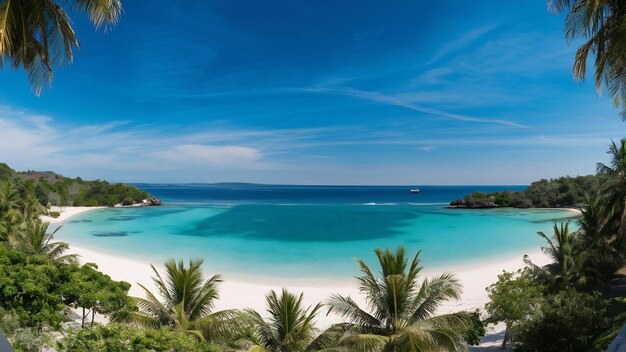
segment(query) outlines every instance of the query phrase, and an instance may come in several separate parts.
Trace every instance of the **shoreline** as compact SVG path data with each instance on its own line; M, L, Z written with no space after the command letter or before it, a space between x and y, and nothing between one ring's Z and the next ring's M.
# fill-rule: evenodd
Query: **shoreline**
M43 214L40 218L43 222L48 222L51 224L58 224L62 223L71 218L79 214L95 210L108 208L104 206L54 206L50 208L50 211L56 211L60 212L60 216L56 218L51 217Z
M216 303L215 310L249 308L265 313L265 295L271 290L279 290L284 287L295 293L303 292L305 305L314 305L327 299L332 294L337 293L351 296L360 306L365 303L358 289L356 279L350 278L341 282L346 284L338 286L336 280L291 282L281 285L277 279L261 282L262 279L249 281L239 279L232 279L229 274L222 275L224 282L219 285L220 298ZM463 292L459 300L444 302L437 311L438 315L461 311L484 310L484 306L488 301L486 287L495 282L503 270L512 271L525 267L521 256L462 267L452 268L444 272L452 272L463 286ZM157 290L151 278L154 274L150 266L150 262L130 257L119 256L71 244L69 252L80 255L79 261L83 264L91 261L98 265L99 270L110 276L115 280L125 281L131 284L129 295L143 297L144 293L137 283L142 284L151 290ZM527 253L536 265L546 265L550 259L538 250ZM320 327L326 327L339 321L337 316L319 315L317 321ZM443 270L425 268L421 274L422 279L442 274ZM154 263L155 268L161 272L163 268L163 263ZM217 274L205 271L206 276Z
M342 279L300 279L260 278L223 274L224 282L219 285L220 298L216 303L215 310L250 308L259 311L262 315L265 311L265 295L271 290L279 290L284 287L295 293L304 292L304 305L314 305L325 300L334 293L350 296L360 305L364 305L364 297L359 293L357 280L353 277ZM453 263L439 267L426 267L422 272L421 279L427 278L447 272L452 272L464 288L460 300L443 302L436 314L445 314L463 310L470 311L477 309L483 310L488 298L485 288L496 281L498 276L503 270L512 271L525 267L522 258L524 254L530 255L536 265L545 265L551 261L538 248L530 251L520 251L516 254L504 254L498 258L491 258L483 262L474 261L467 263ZM78 254L80 263L94 262L100 270L115 280L131 283L130 295L143 297L144 293L137 283L141 283L151 290L157 289L151 279L154 274L149 261L135 257L81 246L69 242L70 246L69 252ZM50 223L61 224L72 217L85 212L102 209L106 207L65 207L61 209L61 217L51 219ZM321 314L317 318L318 327L323 328L339 321L338 316ZM163 263L154 263L157 270L163 271ZM217 273L207 271L205 267L205 275L212 275Z

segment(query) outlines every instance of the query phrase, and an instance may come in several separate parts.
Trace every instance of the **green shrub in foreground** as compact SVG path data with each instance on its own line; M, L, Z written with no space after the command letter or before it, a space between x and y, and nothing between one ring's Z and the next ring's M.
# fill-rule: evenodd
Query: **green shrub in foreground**
M97 351L120 352L166 351L177 352L220 352L221 350L213 345L199 340L195 337L180 331L165 329L146 329L118 324L109 324L105 326L97 324L93 328L75 329L69 330L64 337L57 344L58 351L62 352Z
M526 320L517 325L514 330L515 334L514 350L521 352L532 352L536 351L549 352L569 351L576 352L604 351L605 346L599 347L594 345L598 337L612 326L607 314L608 303L598 294L590 294L578 292L573 289L567 289L557 294L549 296L543 301L539 310L535 312Z

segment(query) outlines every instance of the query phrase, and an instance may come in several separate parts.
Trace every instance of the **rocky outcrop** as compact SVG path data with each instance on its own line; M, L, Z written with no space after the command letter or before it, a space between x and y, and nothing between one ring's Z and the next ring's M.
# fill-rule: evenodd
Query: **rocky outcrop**
M466 208L467 206L464 200L462 199L455 199L448 205L452 208Z
M142 203L147 206L157 206L161 205L161 200L157 198L152 197L143 200Z
M483 209L498 208L498 205L491 201L478 202L472 201L466 201L463 199L456 199L450 203L449 208L472 209Z
M153 197L148 198L144 199L140 202L135 202L134 200L130 199L125 199L120 203L119 204L115 204L114 207L128 207L149 206L159 206L162 204L160 199Z

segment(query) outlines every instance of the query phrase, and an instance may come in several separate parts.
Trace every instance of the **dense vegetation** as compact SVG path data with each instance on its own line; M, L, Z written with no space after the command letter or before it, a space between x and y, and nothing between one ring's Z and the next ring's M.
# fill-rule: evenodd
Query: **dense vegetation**
M475 192L451 203L452 207L469 208L514 207L521 208L542 207L577 207L586 204L591 190L597 189L606 178L603 174L572 177L562 177L548 180L544 179L532 183L526 190L513 192L508 190L486 194L482 192Z
M135 187L119 183L113 184L103 180L87 181L77 178L67 178L53 172L44 172L32 171L18 172L12 169L6 164L0 162L0 182L11 182L20 195L33 194L39 203L44 206L112 206L116 204L128 205L138 203L145 199L153 198L151 195Z
M285 352L290 351L411 351L439 349L458 350L470 343L477 343L486 330L476 313L462 312L436 317L433 312L442 301L458 297L461 288L450 273L428 280L420 280L419 252L410 259L401 247L397 251L377 250L381 274L375 275L363 261L359 261L363 274L359 281L372 311L368 312L357 306L350 297L334 296L327 302L308 308L302 305L303 297L284 290L279 294L273 291L266 296L270 319L265 320L265 314L250 310L234 310L214 311L215 300L219 299L218 287L222 280L218 274L207 278L203 275L202 260L166 261L164 273L153 267L156 293L143 286L145 297L129 297L130 284L113 280L98 270L95 264L78 265L75 255L67 254L68 244L53 240L57 230L49 231L49 225L39 220L45 209L40 202L37 185L52 183L39 174L39 182L34 183L32 171L19 175L5 166L0 183L0 325L16 349L22 351L38 351L44 347L55 347L61 351L105 350L110 351L233 351L237 350ZM344 316L347 321L319 332L315 325L315 318L323 309ZM110 323L102 326L95 317L103 317ZM69 322L79 323L80 328L71 328ZM46 173L55 179L56 174Z
M552 258L552 262L544 266L536 266L530 258L525 258L526 268L515 273L504 272L495 283L488 288L490 300L486 307L490 322L504 322L506 326L506 337L502 344L512 341L515 351L603 351L616 332L626 321L626 305L622 296L624 292L613 285L625 279L621 274L626 260L626 242L624 238L626 228L626 138L617 143L612 143L608 152L612 157L610 165L598 164L598 177L604 181L584 189L586 194L578 229L571 232L569 223L554 224L553 234L538 233L546 242L546 246L542 248L545 254Z
M409 256L401 246L395 251L376 249L379 269L374 270L362 260L358 261L362 274L357 280L368 307L361 307L350 297L335 295L312 307L302 306L303 296L285 290L267 293L267 313L250 310L214 310L222 278L218 275L204 276L201 260L167 261L162 272L153 267L156 293L143 286L145 297L129 297L129 283L114 281L91 264L79 265L74 256L67 254L68 244L54 241L55 232L38 218L44 212L34 187L9 169L0 183L0 327L6 332L15 348L22 351L36 351L45 346L53 346L61 351L104 350L117 351L343 351L365 352L374 351L462 351L485 335L485 323L503 322L507 328L503 345L511 343L516 351L602 351L626 319L626 301L616 296L612 286L625 263L626 197L626 138L610 146L611 165L598 164L598 176L536 183L527 194L535 195L542 190L552 189L551 197L569 193L574 197L584 193L579 229L569 223L555 224L552 234L538 233L548 244L542 249L554 261L544 266L536 266L530 258L525 258L526 267L514 273L504 272L487 290L491 301L485 307L485 322L478 312L460 312L440 316L433 314L442 302L459 297L461 288L452 273L422 280L419 253ZM319 332L314 320L322 311L337 314L344 321ZM108 324L102 325L96 317L104 317ZM71 320L79 326L70 327Z

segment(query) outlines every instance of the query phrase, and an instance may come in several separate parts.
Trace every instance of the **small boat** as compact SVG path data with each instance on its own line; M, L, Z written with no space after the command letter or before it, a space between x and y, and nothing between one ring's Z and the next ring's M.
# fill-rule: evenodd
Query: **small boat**
M418 188L414 189L409 190L410 193L419 193L420 191L420 189Z

